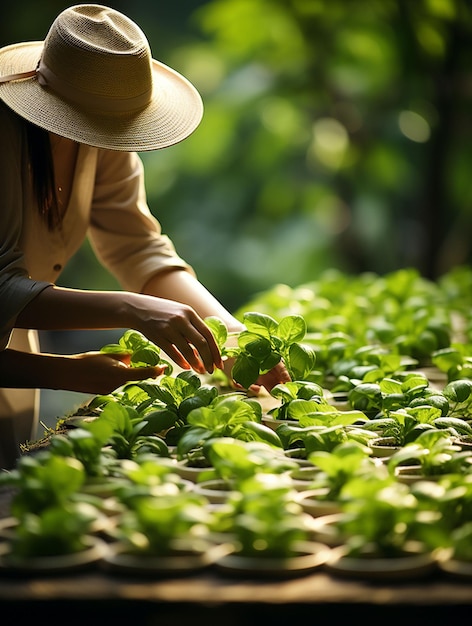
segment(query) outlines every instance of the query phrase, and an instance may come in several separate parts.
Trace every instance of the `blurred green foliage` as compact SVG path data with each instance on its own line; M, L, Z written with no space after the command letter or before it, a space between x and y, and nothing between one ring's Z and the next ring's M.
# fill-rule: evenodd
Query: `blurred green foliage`
M186 75L203 94L206 112L201 126L187 141L163 151L143 154L150 207L183 256L193 265L202 281L233 311L255 294L279 282L293 286L316 278L325 268L334 267L350 272L373 271L381 274L412 265L428 278L438 277L453 266L471 261L472 190L469 181L472 168L472 4L467 0L219 0L154 3L137 1L108 3L138 21L149 38L154 56ZM0 31L2 43L43 38L52 20L68 3L48 1L39 3L20 1L4 8ZM108 288L116 285L95 265L87 244L60 280L66 285Z

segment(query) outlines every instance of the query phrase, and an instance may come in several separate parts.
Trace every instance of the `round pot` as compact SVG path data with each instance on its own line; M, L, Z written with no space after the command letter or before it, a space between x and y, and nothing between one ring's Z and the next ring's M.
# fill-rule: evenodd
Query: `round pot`
M129 552L129 547L120 542L110 544L109 551L102 560L101 564L104 569L110 572L138 575L160 575L189 573L208 567L229 552L232 548L232 544L226 543L215 543L200 539L196 539L189 541L176 541L172 549L167 554L159 555Z
M303 446L299 448L290 448L284 451L285 456L291 460L295 462L301 467L313 467L313 464L307 459L306 454L306 450Z
M194 485L194 492L203 496L212 504L221 504L226 502L232 491L232 485L228 482L222 479L211 479L199 482Z
M108 544L102 539L95 536L88 536L84 539L86 546L84 549L78 552L51 556L25 557L19 557L11 553L10 543L6 541L0 544L0 569L16 573L31 574L55 574L65 572L74 572L86 569L96 565L100 560L104 558L108 551Z
M472 561L468 560L463 560L455 557L452 549L441 549L436 553L437 564L440 571L450 577L467 581L472 580Z
M385 557L374 550L366 549L364 554L357 556L353 556L349 554L347 546L342 545L332 549L328 560L325 566L330 573L336 576L374 581L379 580L407 580L423 578L436 570L436 559L432 553L423 550L422 546L407 548L403 554L393 557Z
M386 459L390 458L393 454L401 448L401 446L395 443L395 439L390 437L380 437L371 440L368 444L372 451L373 456L379 458Z
M400 482L407 484L411 484L415 482L424 480L437 481L443 478L443 475L439 474L431 475L427 475L423 473L419 465L405 465L403 466L397 466L394 472L395 478Z
M200 464L193 464L186 459L177 461L176 462L174 470L181 478L191 481L192 483L196 483L203 472L208 471L211 467L206 460L202 460Z
M331 547L336 547L344 544L345 538L340 531L338 527L338 523L343 516L341 512L312 518L310 525L310 535L313 540Z
M297 500L304 511L314 517L320 517L340 513L341 509L340 505L337 501L324 499L328 493L328 489L324 488L318 489L309 489L300 491Z
M285 558L266 556L262 553L256 556L251 555L246 556L238 552L236 548L231 552L218 558L215 563L216 568L226 574L240 576L247 576L261 578L287 578L296 577L307 574L319 568L326 563L329 557L330 550L326 545L311 541L305 541L296 543L293 555Z
M292 482L294 488L298 491L305 491L311 488L310 486L320 473L320 470L311 463L309 465L297 468L288 472Z
M0 519L0 541L9 540L14 537L14 530L18 523L17 517L12 516L8 516Z

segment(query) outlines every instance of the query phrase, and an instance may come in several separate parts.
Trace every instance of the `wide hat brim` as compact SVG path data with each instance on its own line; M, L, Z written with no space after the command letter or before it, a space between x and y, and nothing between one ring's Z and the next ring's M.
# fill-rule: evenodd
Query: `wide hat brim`
M202 98L196 89L185 77L159 61L152 60L153 91L151 100L146 107L132 114L107 114L84 111L78 106L61 98L49 89L41 86L35 77L0 83L0 99L23 118L53 133L78 142L101 148L125 151L148 151L164 148L180 142L189 136L199 125L203 114ZM0 49L0 72L2 76L30 71L36 68L42 52L44 42L38 41L11 45Z

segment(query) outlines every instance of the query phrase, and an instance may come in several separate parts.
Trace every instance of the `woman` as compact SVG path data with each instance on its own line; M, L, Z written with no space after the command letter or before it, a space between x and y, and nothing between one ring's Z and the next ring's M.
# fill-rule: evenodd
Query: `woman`
M21 443L36 436L38 388L60 389L94 394L107 393L129 381L159 376L161 368L128 368L125 357L90 353L64 356L38 353L36 330L133 328L145 334L180 367L205 373L224 366L217 346L203 319L209 315L221 317L230 331L240 331L243 327L198 281L191 267L179 256L146 205L142 163L136 152L166 148L188 137L199 124L204 110L198 92L183 76L152 58L146 37L135 23L116 10L97 5L74 5L59 14L44 41L16 44L0 49L0 129L2 140L0 155L1 202L0 227L0 467L13 466ZM59 288L55 283L63 268L79 247L88 236L99 259L122 284L124 291L106 292ZM289 376L281 363L257 382L269 389Z

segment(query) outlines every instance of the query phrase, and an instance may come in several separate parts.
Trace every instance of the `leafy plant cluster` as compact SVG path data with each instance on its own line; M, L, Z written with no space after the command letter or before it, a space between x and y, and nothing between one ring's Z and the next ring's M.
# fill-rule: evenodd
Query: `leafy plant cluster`
M225 358L233 359L233 377L240 387L228 389L215 380L189 371L162 374L159 379L130 383L108 395L97 396L60 424L67 430L51 433L45 450L24 455L16 469L3 475L0 481L17 489L11 508L16 524L11 540L12 550L28 555L80 549L85 534L92 531L112 501L117 512L116 525L110 539L120 541L130 553L166 555L179 538L193 541L218 536L237 545L240 552L248 555L289 557L296 543L310 536L311 526L301 493L311 491L318 502L334 502L340 514L336 531L354 555L369 545L391 557L413 541L432 551L447 548L469 560L472 465L472 379L446 373L437 366L434 373L443 375L441 383L430 379L434 359L444 348L428 353L427 365L399 346L414 345L415 333L391 345L386 334L379 333L382 302L385 307L385 321L393 325L403 305L422 321L421 306L435 312L435 319L449 320L464 310L466 300L450 275L446 289L419 279L412 271L376 280L371 276L358 278L349 297L349 280L343 276L344 291L340 297L332 281L320 281L316 296L308 297L275 303L271 292L262 312L245 314L245 330L233 338L215 317L207 320ZM115 346L104 350L127 349L133 363L159 363L160 350L132 330ZM280 360L285 361L293 380L275 386L269 394L253 396L245 389ZM321 333L323 319L340 342L322 375L327 353L317 351L310 326L316 318ZM225 505L214 509L198 489L213 478L225 482L227 489ZM388 453L378 457L377 444L388 439ZM184 471L191 467L202 470L191 480ZM447 326L451 345L456 336L456 326ZM53 542L53 527L61 527L60 537ZM459 343L468 355L466 332ZM317 309L322 297L324 318ZM340 405L336 393L345 394ZM449 297L455 284L455 298ZM307 478L299 480L305 469ZM334 376L335 384L326 384Z
M423 367L435 364L449 379L467 377L471 347L471 337L469 324L471 269L463 267L453 269L437 281L425 280L414 267L397 270L382 276L372 272L353 275L336 270L328 270L315 280L293 287L283 284L277 284L253 298L244 306L278 319L289 314L300 315L306 323L305 343L312 347L316 356L316 364L309 378L327 387L345 387L345 377L361 379L369 372L371 377L388 375L393 371L412 369L414 365ZM242 308L238 315L245 314Z

